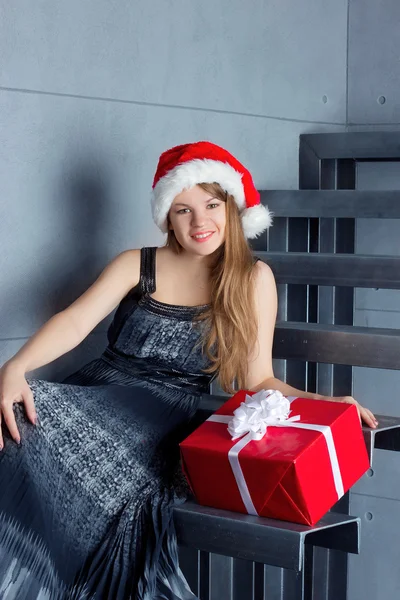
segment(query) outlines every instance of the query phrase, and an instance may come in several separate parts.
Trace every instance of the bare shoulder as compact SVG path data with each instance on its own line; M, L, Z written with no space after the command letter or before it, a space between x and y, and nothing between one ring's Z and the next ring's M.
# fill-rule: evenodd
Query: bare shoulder
M129 268L133 266L140 266L141 254L141 249L128 249L123 251L115 257L114 261L115 260L119 262Z
M175 253L170 247L166 246L162 246L157 248L157 260L161 262L167 262L165 263L173 262L175 261L177 256Z
M157 248L157 258L156 262L157 278L161 277L166 273L169 277L173 273L179 270L179 265L180 263L178 255L168 246L162 246Z
M134 287L139 282L140 276L140 269L141 253L140 249L128 249L123 251L112 259L106 268L110 273L112 272L115 277L120 278L126 282L127 287Z
M258 259L254 266L255 284L257 289L261 290L270 289L275 289L276 286L274 274L273 273L271 267L264 262Z
M265 325L261 325L263 326L269 327L268 323L275 322L276 318L278 302L275 278L271 267L262 261L260 259L254 266L254 293L255 307L261 323Z
M124 250L109 262L94 283L78 298L68 307L65 311L71 318L83 338L103 319L114 309L130 290L138 284L140 277L140 250Z

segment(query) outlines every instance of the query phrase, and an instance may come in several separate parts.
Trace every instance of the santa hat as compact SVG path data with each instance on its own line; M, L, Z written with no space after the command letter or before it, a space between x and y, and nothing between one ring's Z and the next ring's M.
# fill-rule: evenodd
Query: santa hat
M174 147L164 152L160 157L153 183L152 210L154 221L165 234L168 230L167 217L170 208L175 197L185 189L189 189L200 183L217 183L229 194L233 196L239 209L244 234L246 238L255 238L272 224L272 215L268 209L260 203L260 195L255 187L250 173L236 158L223 148L206 141L201 141Z

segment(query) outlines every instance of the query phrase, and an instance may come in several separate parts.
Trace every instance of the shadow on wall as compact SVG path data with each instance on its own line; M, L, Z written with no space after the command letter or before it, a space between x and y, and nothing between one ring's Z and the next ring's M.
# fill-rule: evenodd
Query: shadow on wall
M21 280L26 282L25 289L19 285L18 294L25 298L32 298L29 302L29 312L36 317L34 322L41 324L48 320L51 316L67 307L92 284L112 257L108 245L118 231L116 224L118 215L113 214L111 187L111 177L106 162L101 162L91 159L84 160L80 158L79 163L72 164L57 177L53 194L48 206L52 214L43 228L44 244L48 243L47 260L37 263L34 256L27 256L26 263L28 276ZM55 380L61 379L87 361L100 355L106 344L105 330L107 325L103 322L97 335L89 337L75 349L54 362L32 373L34 377ZM2 315L15 315L15 296L2 300ZM40 287L47 292L32 294L32 287ZM48 227L53 227L53 231L48 231Z

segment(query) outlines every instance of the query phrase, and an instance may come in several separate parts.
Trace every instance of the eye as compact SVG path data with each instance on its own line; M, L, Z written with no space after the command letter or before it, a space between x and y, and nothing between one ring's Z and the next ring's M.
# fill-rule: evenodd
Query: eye
M185 214L186 212L192 210L189 208L184 208L176 211L176 214ZM207 205L207 208L211 207L214 208L218 207L221 204L217 203L211 203Z

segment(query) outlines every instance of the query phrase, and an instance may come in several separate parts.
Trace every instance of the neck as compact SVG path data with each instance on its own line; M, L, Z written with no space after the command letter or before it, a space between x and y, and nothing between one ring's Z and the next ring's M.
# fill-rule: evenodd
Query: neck
M202 273L209 272L213 261L213 256L211 255L201 256L190 253L186 251L182 251L179 256L181 263L191 269L192 272L196 273Z

